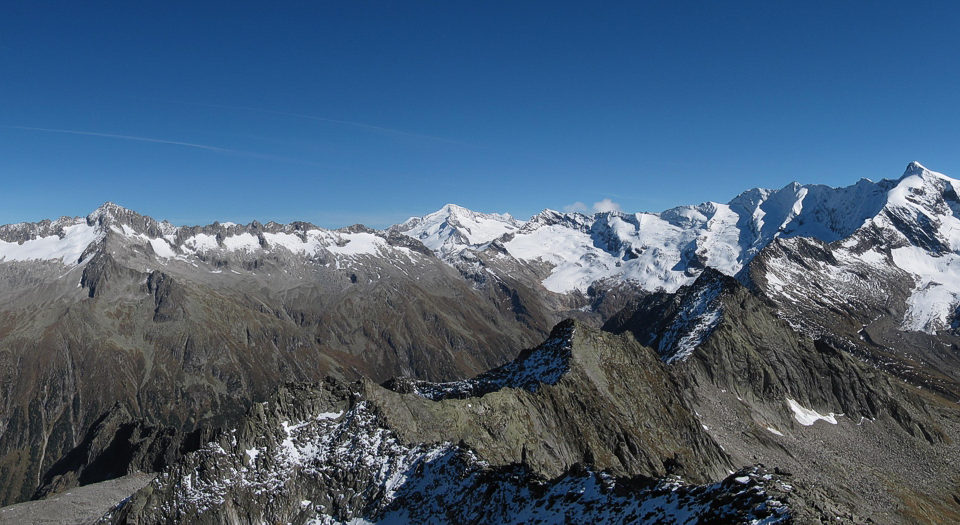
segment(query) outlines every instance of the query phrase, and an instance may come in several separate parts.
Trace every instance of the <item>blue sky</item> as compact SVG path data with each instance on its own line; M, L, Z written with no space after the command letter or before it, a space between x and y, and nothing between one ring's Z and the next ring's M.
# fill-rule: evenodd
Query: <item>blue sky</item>
M381 227L453 202L482 211L507 211L524 219L539 210L609 200L627 211L657 211L679 204L726 200L753 186L779 187L791 181L845 185L862 178L896 178L912 159L955 177L960 175L960 11L950 3L817 2L645 2L582 4L519 2L398 2L288 3L272 8L245 2L129 2L94 8L71 2L4 2L0 12L0 223L86 213L107 200L180 224L304 219L330 228L359 222Z

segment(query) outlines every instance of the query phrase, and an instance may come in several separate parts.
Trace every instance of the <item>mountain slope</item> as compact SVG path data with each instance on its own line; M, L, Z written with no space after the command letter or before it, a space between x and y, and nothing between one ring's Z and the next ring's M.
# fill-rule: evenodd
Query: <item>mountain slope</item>
M957 336L955 319L960 295L960 282L953 274L960 252L956 231L960 231L960 221L956 212L960 207L956 181L913 164L890 192L883 209L848 237L829 243L803 238L776 241L761 252L743 277L774 304L779 313L804 332L814 337L827 339L835 346L865 359L923 388L935 390L953 400L960 399L960 340Z
M960 514L960 506L955 503L958 492L953 466L960 456L960 412L952 400L908 384L850 353L832 346L829 339L812 339L778 317L776 309L762 294L750 291L734 279L708 270L693 284L673 294L653 294L624 309L607 323L606 330L631 332L658 348L663 359L671 362L669 369L688 395L702 423L737 464L759 461L794 474L793 483L824 516L839 515L859 523L866 515L880 522L949 522ZM708 290L716 320L710 331L699 330L689 314ZM679 355L668 342L696 333L697 345ZM815 486L823 498L818 501L809 493Z
M357 227L332 232L307 225L215 225L199 228L176 228L110 204L84 218L2 228L5 260L0 263L0 388L0 474L8 481L0 486L0 502L23 500L35 491L44 471L81 440L89 426L117 401L150 423L189 430L203 420L241 413L249 402L264 398L278 383L291 380L316 380L329 373L350 379L364 376L383 379L400 372L430 379L462 377L504 362L517 341L532 343L543 336L555 320L549 309L520 285L506 280L480 290L413 239Z

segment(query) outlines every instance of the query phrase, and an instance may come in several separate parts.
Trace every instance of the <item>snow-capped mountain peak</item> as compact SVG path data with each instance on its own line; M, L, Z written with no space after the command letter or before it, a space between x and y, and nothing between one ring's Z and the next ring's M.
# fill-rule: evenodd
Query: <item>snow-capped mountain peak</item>
M635 282L645 289L672 291L693 281L706 266L734 276L761 250L777 237L808 236L831 242L848 236L881 209L887 188L868 183L841 188L794 183L777 190L757 188L744 192L726 204L712 202L674 208L660 213L603 213L590 216L544 211L534 217L504 244L514 258L530 261L541 260L554 266L552 273L543 283L548 289L560 293L586 289L594 282L604 279L617 279Z
M420 241L431 250L441 256L456 254L469 247L482 246L519 229L524 223L507 214L476 212L454 204L447 204L439 210L422 217L413 217L391 228L397 231Z
M96 223L108 218L112 218L116 219L125 215L136 213L129 209L110 201L105 202L92 212L86 216L89 223Z
M794 182L776 190L757 188L743 192L726 204L714 203L678 207L659 213L566 214L547 210L535 216L503 243L507 251L519 261L541 261L553 268L542 284L549 290L560 293L585 290L596 281L609 279L634 282L644 289L673 291L691 282L708 266L728 275L737 275L756 255L777 238L807 237L830 243L850 238L866 227L880 226L897 240L891 248L912 246L921 253L939 258L933 266L939 268L949 253L960 253L960 215L960 198L956 189L958 181L929 170L918 163L910 163L902 179L873 182L865 178L849 186L836 188L818 184L804 185ZM923 283L960 282L940 273L937 278L919 278ZM925 274L920 269L897 264L914 275ZM951 299L942 303L953 306L959 301Z
M86 224L102 229L105 232L110 229L128 234L142 235L148 238L156 238L175 234L178 228L166 221L159 221L112 202L108 201L86 216Z
M769 292L780 296L783 287L790 288L796 283L819 279L818 286L831 288L838 301L853 292L841 292L841 281L860 282L865 274L906 276L913 279L913 285L904 298L906 302L901 326L903 330L933 332L947 328L955 321L960 301L960 182L912 161L899 179L874 182L864 179L852 186L834 189L823 186L811 186L800 219L807 217L808 202L817 202L812 223L800 221L796 232L787 231L784 237L809 237L834 244L829 248L833 262L820 273L797 267L783 258L775 257L766 263L766 281L776 283ZM886 293L876 299L884 303L890 300Z

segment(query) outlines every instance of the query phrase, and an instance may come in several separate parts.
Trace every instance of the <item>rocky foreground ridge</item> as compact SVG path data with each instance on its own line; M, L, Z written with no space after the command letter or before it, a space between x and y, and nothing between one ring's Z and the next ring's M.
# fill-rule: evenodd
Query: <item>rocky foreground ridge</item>
M756 317L757 326L728 327L745 321L739 308L762 308L740 283L725 281L721 298L727 309L724 321L682 366L662 363L656 350L638 343L631 333L616 335L569 320L558 325L542 345L522 352L514 361L468 380L442 384L400 377L379 385L366 379L350 383L331 378L316 384L288 384L223 429L207 431L199 444L166 464L153 482L101 518L103 523L255 523L277 519L292 523L344 523L359 519L376 523L477 521L504 523L577 521L702 523L707 522L765 523L943 521L956 516L955 486L943 482L955 474L958 449L952 438L960 427L960 413L843 352L797 337L788 324L772 315ZM164 451L153 439L136 439L123 473L139 471L151 451ZM754 354L748 361L729 354L726 333L744 334L739 348ZM90 465L118 455L105 449L88 456ZM91 440L112 443L129 438L120 428L112 439ZM751 363L744 368L723 371L723 363ZM750 341L763 337L779 351ZM795 380L771 382L773 374ZM807 382L833 382L833 389Z
M188 520L203 523L219 523L271 521L336 523L360 518L372 522L460 522L523 523L538 519L550 522L586 520L615 522L701 520L786 522L791 486L760 468L750 468L728 475L729 458L704 430L653 353L627 337L617 337L569 322L557 326L548 342L525 353L505 368L524 371L505 380L501 370L479 376L472 383L490 383L481 394L424 395L426 383L409 392L410 383L391 381L388 388L367 381L345 384L332 379L318 385L286 386L267 402L255 406L236 428L231 428L159 475L155 481L105 517L103 521L145 523ZM559 372L536 379L546 361L557 361ZM622 388L625 375L631 376L632 395Z

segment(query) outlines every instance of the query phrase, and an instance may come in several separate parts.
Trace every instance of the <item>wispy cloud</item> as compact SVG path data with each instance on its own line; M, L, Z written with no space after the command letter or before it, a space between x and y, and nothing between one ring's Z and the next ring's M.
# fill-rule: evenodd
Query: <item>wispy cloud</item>
M589 210L591 210L595 213L600 213L612 211L621 211L621 207L620 204L613 201L609 198L605 198L600 201L595 202ZM563 207L563 211L570 213L576 212L581 213L588 213L588 206L582 202L578 201Z
M86 130L51 128L22 126L0 125L0 128L73 135L99 137L113 139L179 146L184 147L204 150L224 154L235 155L279 162L317 167L323 167L319 164L301 160L278 156L197 143L140 136L110 133Z
M419 133L354 121L336 119L313 115L246 106L239 106L183 101L163 101L179 104L228 110L253 112L335 124L352 127L382 134L394 135L467 146L471 145L454 139Z

